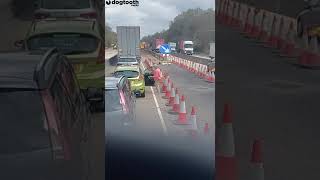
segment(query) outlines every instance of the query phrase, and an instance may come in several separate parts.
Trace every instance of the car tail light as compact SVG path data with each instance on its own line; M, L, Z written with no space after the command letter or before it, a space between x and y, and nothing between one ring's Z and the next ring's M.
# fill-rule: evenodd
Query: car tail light
M36 13L34 16L35 19L44 19L49 17L51 16L47 13Z
M140 75L139 78L139 80L144 80L144 76Z
M104 64L105 62L105 50L104 46L101 45L98 56L97 62L95 63L100 64Z
M85 18L92 19L97 18L97 13L93 12L88 12L90 13L86 13L80 14L80 17Z

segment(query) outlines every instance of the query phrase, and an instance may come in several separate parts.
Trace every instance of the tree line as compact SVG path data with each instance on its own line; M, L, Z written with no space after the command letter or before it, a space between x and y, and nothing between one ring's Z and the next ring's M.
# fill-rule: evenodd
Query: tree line
M112 28L106 24L105 33L105 44L107 48L112 46L111 45L111 44L115 44L117 40L117 38L116 33L112 31Z
M192 40L194 43L194 51L208 53L209 49L209 43L215 41L215 31L214 33L215 25L215 14L213 9L209 9L205 10L199 8L195 9L190 9L182 13L175 17L173 21L171 21L168 29L143 37L142 40L150 44L157 38L163 38L167 42L174 42L178 43L181 40Z

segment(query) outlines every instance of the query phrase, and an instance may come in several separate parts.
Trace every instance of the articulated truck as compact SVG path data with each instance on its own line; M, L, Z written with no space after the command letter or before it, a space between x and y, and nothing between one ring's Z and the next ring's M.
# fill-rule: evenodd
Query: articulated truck
M118 65L125 64L138 64L141 58L140 49L140 27L138 26L117 26L117 34L118 54Z
M179 52L183 54L190 55L192 55L194 53L193 46L193 41L183 41L183 40L179 42Z

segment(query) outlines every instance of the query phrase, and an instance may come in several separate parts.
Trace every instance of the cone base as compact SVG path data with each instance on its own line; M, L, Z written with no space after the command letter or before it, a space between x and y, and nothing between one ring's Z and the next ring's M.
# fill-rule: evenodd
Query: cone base
M190 125L193 123L186 121L188 120L183 121L179 120L175 120L173 123L176 125Z

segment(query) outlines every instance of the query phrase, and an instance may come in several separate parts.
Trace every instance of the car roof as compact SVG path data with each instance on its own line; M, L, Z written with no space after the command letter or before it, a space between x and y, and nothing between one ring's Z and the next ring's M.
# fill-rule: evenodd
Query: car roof
M100 32L98 23L94 20L74 19L64 19L66 20L53 18L51 19L47 19L36 21L33 22L29 31L27 38L41 34L56 33L75 33L86 34L94 36L100 39L102 39Z
M139 66L137 65L120 65L116 67L115 72L118 71L122 71L126 70L133 71L138 71L139 73Z
M45 88L49 85L50 79L54 76L52 76L57 68L54 68L62 61L57 61L56 57L54 61L46 61L49 59L54 59L49 57L56 52L52 50L47 51L17 52L0 53L0 88L20 88L37 89L41 89Z

